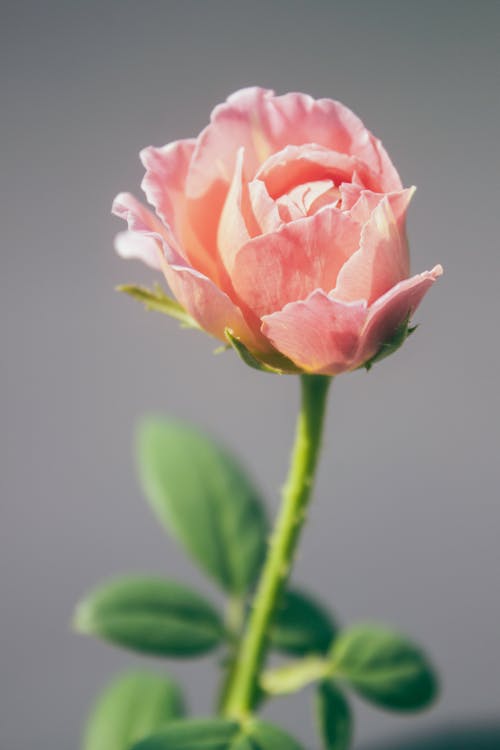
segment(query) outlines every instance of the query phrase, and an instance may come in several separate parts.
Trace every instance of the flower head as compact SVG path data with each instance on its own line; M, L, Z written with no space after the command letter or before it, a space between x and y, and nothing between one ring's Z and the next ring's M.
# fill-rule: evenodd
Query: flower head
M253 363L281 371L335 375L372 362L407 326L420 301L442 271L441 265L410 278L405 216L414 188L404 189L397 172L380 141L370 133L356 115L339 102L292 93L281 96L260 88L238 90L212 112L210 123L197 138L177 141L160 148L148 147L139 154L146 171L142 186L152 211L128 194L117 195L112 212L128 221L128 230L116 236L116 249L123 257L137 257L163 273L174 296L199 327L227 343L228 339Z

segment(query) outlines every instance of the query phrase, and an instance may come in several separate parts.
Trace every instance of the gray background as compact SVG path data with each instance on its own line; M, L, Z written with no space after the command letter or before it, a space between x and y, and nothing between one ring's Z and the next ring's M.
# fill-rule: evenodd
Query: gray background
M71 633L69 624L74 603L86 589L110 574L138 571L162 571L217 595L154 522L138 491L132 459L133 428L143 411L163 412L197 422L231 444L256 474L273 508L286 467L297 400L297 380L256 374L230 355L212 356L213 343L113 292L115 283L151 281L149 271L114 257L111 238L122 225L108 213L113 195L123 188L139 194L139 148L198 133L212 107L235 89L251 83L337 98L350 105L383 140L407 184L418 184L409 225L414 271L442 262L446 271L415 317L421 326L404 350L372 371L339 378L333 388L326 443L315 502L301 550L295 577L329 599L344 621L375 617L405 629L427 646L442 670L443 698L434 712L406 720L359 706L358 740L387 738L457 718L498 716L500 689L498 441L498 333L499 99L497 86L499 3L447 1L253 2L3 2L1 8L2 287L0 320L3 328L2 448L0 746L4 750L77 748L81 723L95 693L115 671L142 660ZM174 663L171 670L187 679L193 710L208 711L213 675L209 660L202 665ZM271 713L303 738L310 737L308 709L302 697L275 705Z

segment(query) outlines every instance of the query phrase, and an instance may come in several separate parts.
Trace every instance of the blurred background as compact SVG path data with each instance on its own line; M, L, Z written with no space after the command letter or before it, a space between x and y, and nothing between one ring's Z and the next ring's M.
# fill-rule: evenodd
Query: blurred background
M218 596L156 524L138 489L133 460L134 427L143 412L159 412L196 422L232 446L254 472L274 511L285 470L298 401L298 380L257 374L230 353L213 357L214 342L113 292L115 284L150 282L153 276L138 264L119 260L111 244L122 223L110 216L111 200L120 189L140 194L139 148L199 133L212 107L235 89L251 84L341 99L384 141L406 184L419 186L410 211L409 231L414 273L442 262L446 271L415 316L421 327L401 351L369 372L339 378L332 389L326 442L316 496L294 577L328 600L344 622L373 617L407 631L430 650L442 673L443 695L435 710L422 716L396 717L358 705L358 747L403 748L402 737L410 738L409 748L499 748L500 694L500 556L498 346L500 109L498 88L500 3L494 1L314 0L239 0L1 2L2 293L0 298L3 345L0 562L0 747L10 750L77 749L82 723L96 692L119 670L145 661L70 632L71 611L81 594L107 576L127 572L163 572ZM207 713L214 684L211 661L170 665L187 682L192 710ZM270 714L311 746L309 707L302 697L273 704ZM420 742L442 726L453 733ZM473 736L460 729L471 720ZM483 741L473 731L484 724Z

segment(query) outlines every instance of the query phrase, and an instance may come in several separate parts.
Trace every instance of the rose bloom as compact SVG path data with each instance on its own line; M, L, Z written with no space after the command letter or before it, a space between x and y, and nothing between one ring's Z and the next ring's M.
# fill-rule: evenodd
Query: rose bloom
M360 367L376 355L410 317L442 270L441 266L410 277L405 215L415 188L403 189L400 177L380 141L371 134L355 114L339 102L296 93L280 96L259 87L240 90L214 109L209 125L195 138L176 141L160 148L148 147L139 154L146 171L142 186L153 212L128 193L119 194L114 202L113 212L127 221L129 230L116 236L116 249L123 257L137 257L164 274L173 295L202 329L227 343L226 331L258 361L288 371L334 375Z

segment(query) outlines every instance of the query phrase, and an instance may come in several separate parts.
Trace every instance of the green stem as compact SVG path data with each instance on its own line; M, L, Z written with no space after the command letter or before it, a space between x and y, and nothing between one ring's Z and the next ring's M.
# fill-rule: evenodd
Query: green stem
M254 601L247 628L242 640L224 708L225 715L240 719L248 718L254 708L258 699L259 676L265 659L269 629L278 603L287 581L292 567L301 529L304 524L320 450L327 394L331 378L325 376L301 375L302 398L289 474L283 490L282 504Z
M217 713L222 713L226 702L228 693L231 687L236 667L239 643L244 623L246 605L245 598L236 596L229 599L227 605L225 622L229 638L229 645L225 667L223 671L223 678L218 691L216 705Z

